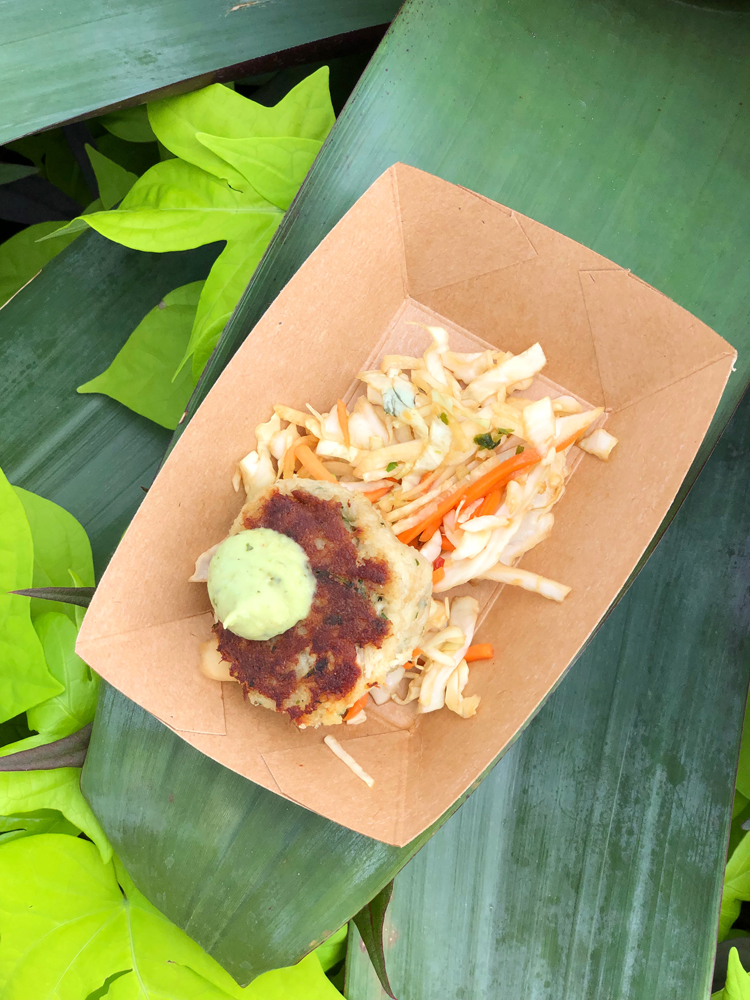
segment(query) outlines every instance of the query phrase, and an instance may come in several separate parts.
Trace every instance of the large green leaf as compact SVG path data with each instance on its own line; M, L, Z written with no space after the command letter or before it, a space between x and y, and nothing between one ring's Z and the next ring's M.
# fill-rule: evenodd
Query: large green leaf
M104 864L110 860L112 853L111 847L98 822L81 793L79 785L80 768L64 767L51 770L12 772L0 772L0 816L16 816L28 814L37 814L39 810L57 810L73 825L83 832L95 843Z
M214 85L192 94L155 103L149 106L149 117L154 131L161 142L176 155L220 178L243 188L247 175L234 161L234 156L227 157L220 142L230 140L241 141L250 136L291 137L320 142L326 137L335 120L328 89L329 67L323 67L301 81L272 108L246 99L228 88Z
M67 510L43 497L16 486L15 491L23 506L32 534L34 561L32 588L69 587L72 582L71 572L86 586L93 586L95 582L91 547L86 533L80 524ZM67 615L75 622L75 612L71 606L63 603L32 599L30 605L32 619L56 610Z
M189 368L174 376L186 352L204 281L191 283L166 294L163 300L145 316L106 370L95 378L78 387L78 393L103 393L166 428L174 429L181 418L193 389L193 382ZM211 273L216 272L218 261Z
M23 505L0 470L0 723L8 720L25 710L61 692L63 687L52 675L46 665L42 646L32 623L29 609L30 599L7 592L31 585L33 568L33 554L32 535Z
M71 837L45 834L0 846L0 932L4 944L0 955L0 989L5 1000L79 1000L100 987L105 980L120 973L106 995L114 1000L279 1000L333 1000L340 996L324 975L319 960L313 955L298 968L272 972L247 990L240 990L230 976L182 931L169 921L139 893L117 859L103 862L93 845Z
M399 8L399 0L280 0L240 4L201 0L183 0L178 4L165 4L159 0L123 0L114 10L90 0L79 0L56 9L51 22L49 8L31 5L20 0L8 0L3 7L3 59L0 65L0 143L109 106L185 81L184 90L210 83L219 68L236 66L224 79L276 69L286 61L293 65L301 61L299 47L304 46L308 61L331 56L349 45L355 49L373 26L388 24ZM351 42L338 37L351 33Z
M397 848L346 830L244 779L183 742L175 745L173 732L149 714L104 683L94 726L91 748L82 774L82 788L98 816L106 817L107 833L138 887L143 886L162 910L243 983L273 967L290 965L329 936L380 891L433 833L430 829L405 848ZM128 746L128 754L100 752L105 743L113 747Z

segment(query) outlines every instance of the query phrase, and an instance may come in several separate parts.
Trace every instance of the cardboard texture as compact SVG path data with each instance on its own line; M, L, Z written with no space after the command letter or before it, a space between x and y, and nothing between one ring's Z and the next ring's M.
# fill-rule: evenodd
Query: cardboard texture
M666 514L708 427L735 359L733 348L701 322L637 277L586 248L498 203L398 163L380 177L330 233L279 295L225 370L165 463L100 583L78 639L77 652L103 677L207 755L259 784L358 832L401 847L432 823L510 743L550 693L621 589ZM519 589L486 584L462 588L480 599L483 620L475 641L494 643L496 660L472 665L467 694L479 693L483 699L476 717L465 721L446 710L417 716L413 706L369 706L366 724L299 732L287 718L246 704L238 685L208 681L198 673L198 644L209 636L212 616L205 586L188 583L197 554L224 537L245 498L230 486L236 461L254 447L254 426L269 417L274 403L328 410L339 396L349 400L357 393L356 374L390 352L421 353L428 341L417 322L445 325L455 351L477 350L482 345L520 353L538 339L548 357L544 381L606 410L607 426L620 440L609 463L585 456L570 480L551 537L524 557L520 565L572 586L572 592L561 606ZM331 731L377 782L370 791L322 743Z

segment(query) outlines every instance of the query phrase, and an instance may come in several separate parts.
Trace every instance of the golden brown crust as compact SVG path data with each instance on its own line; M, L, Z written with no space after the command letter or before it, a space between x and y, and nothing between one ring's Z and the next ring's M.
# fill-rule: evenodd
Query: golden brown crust
M305 549L318 581L310 616L282 635L261 643L240 638L216 623L219 650L251 702L288 714L299 725L339 724L344 713L373 684L383 680L388 671L408 659L423 630L430 596L430 567L414 549L401 545L367 500L339 485L294 479L280 482L252 499L243 507L231 532L264 526L288 535Z

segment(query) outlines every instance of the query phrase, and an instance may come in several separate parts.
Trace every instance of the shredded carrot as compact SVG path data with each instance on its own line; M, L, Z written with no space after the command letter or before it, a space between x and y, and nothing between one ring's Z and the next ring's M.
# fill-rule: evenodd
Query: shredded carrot
M345 722L353 718L365 709L367 701L369 696L369 692L366 692L359 700L349 707L344 716L344 720Z
M294 473L297 446L306 445L316 446L318 442L318 438L313 435L309 434L300 437L294 441L284 454L282 466L282 478L287 479L291 478Z
M512 456L489 471L469 485L462 486L438 505L437 509L424 520L398 536L402 542L409 543L418 536L422 541L427 541L441 525L445 515L463 499L469 504L494 492L499 492L507 483L524 469L541 461L542 457L536 449L530 448L520 454ZM585 432L583 429L556 447L557 451L564 450Z
M494 650L492 644L488 643L470 645L464 656L467 663L475 661L492 659L494 655Z
M364 494L370 501L374 503L391 491L392 487L383 487L376 490L366 491Z
M455 551L456 547L444 533L442 536L441 550L450 552Z
M502 497L502 491L496 490L488 494L476 512L474 516L494 515L501 505Z
M296 460L294 445L290 446L284 454L282 470L282 475L283 479L289 479L293 476Z
M439 504L436 510L423 521L398 536L402 542L408 542L420 535L423 541L427 541L441 525L443 517L460 501L465 494L467 487L463 486Z
M432 581L433 585L439 583L445 576L445 569L441 567L441 568L434 570L432 577Z
M343 434L344 444L349 448L351 444L348 419L348 415L345 403L340 398L337 402L337 411L338 421Z
M333 474L326 469L318 457L312 451L308 445L301 445L297 444L295 448L295 453L300 462L315 479L325 481L336 483L338 481Z
M412 655L414 659L418 658L419 656L424 655L424 651L420 648L416 647L413 651Z

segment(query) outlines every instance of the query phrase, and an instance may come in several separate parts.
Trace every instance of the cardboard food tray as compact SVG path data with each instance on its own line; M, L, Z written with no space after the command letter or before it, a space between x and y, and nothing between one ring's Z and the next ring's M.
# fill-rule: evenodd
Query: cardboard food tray
M667 512L709 425L736 356L733 348L700 321L629 272L579 244L496 202L398 163L380 177L315 250L267 311L214 386L159 473L98 587L78 638L77 652L105 679L207 755L253 781L355 831L401 847L432 823L505 748L548 696L621 589ZM254 447L254 426L270 417L274 403L328 410L338 397L353 398L358 371L377 364L384 352L421 353L428 341L420 323L447 327L453 350L500 349L519 353L539 340L548 358L544 379L592 405L606 407L607 428L620 439L608 464L587 455L570 479L551 536L522 559L522 566L573 587L562 605L513 587L464 587L480 599L484 617L475 641L494 643L495 661L473 664L466 693L482 695L477 716L465 721L446 710L420 716L410 707L369 705L366 724L298 731L286 717L244 703L239 684L209 681L198 672L198 644L208 638L213 618L205 586L187 583L198 554L225 536L245 497L230 485L237 460ZM371 791L334 756L322 741L331 731L376 780Z

